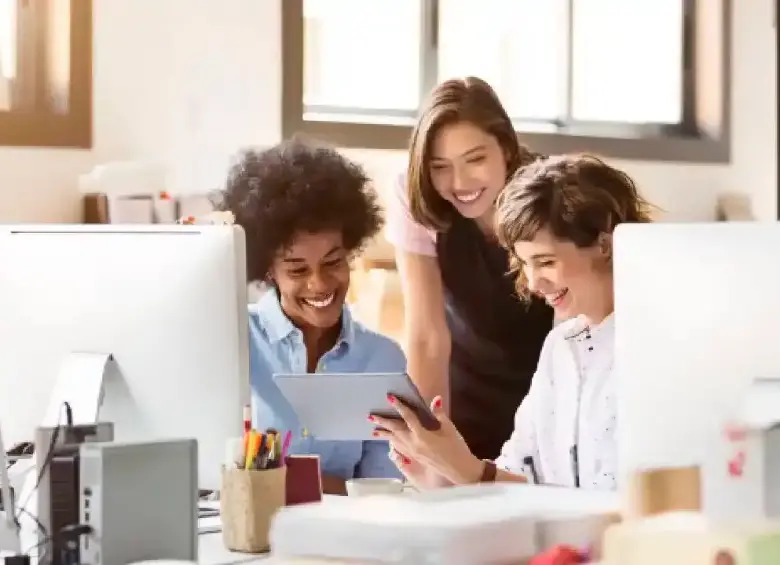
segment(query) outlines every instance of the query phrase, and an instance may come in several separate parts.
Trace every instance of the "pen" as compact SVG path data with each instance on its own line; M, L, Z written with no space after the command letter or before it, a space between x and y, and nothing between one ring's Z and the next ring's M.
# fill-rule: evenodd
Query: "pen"
M285 435L280 455L280 463L286 461L287 453L289 450L292 438L292 431L288 430Z
M576 444L570 450L571 462L575 489L580 487L578 452L578 448Z
M251 405L245 405L243 409L243 424L245 433L251 431Z
M263 463L267 453L267 448L266 437L262 434L260 434L260 439L258 448L257 452L253 458L252 469L257 470L262 469L264 464Z
M273 433L268 433L267 440L266 452L266 456L263 461L263 468L268 469L266 468L271 468L274 460L275 448L275 441L276 435Z
M244 468L248 471L251 467L259 447L258 443L260 438L254 430L250 430Z

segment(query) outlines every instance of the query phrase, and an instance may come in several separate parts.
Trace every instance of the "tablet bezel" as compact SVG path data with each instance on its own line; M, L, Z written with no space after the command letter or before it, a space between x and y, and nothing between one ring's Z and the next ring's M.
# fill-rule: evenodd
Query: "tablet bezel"
M387 400L388 393L394 396L414 411L425 428L433 430L440 428L440 423L409 377L406 373L341 373L275 373L272 378L283 396L297 415L301 426L310 434L318 439L339 441L375 439L372 433L376 426L367 417L372 414L393 418L400 417Z

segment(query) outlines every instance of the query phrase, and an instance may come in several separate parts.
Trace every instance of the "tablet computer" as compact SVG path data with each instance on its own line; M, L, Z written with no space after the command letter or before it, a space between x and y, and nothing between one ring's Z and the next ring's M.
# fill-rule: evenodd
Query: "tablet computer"
M400 418L388 401L386 396L391 393L415 411L424 427L437 430L440 424L407 373L307 373L303 374L274 374L273 379L283 395L297 414L301 424L311 435L324 440L362 440L373 439L372 432L376 426L367 419L370 414L394 418Z

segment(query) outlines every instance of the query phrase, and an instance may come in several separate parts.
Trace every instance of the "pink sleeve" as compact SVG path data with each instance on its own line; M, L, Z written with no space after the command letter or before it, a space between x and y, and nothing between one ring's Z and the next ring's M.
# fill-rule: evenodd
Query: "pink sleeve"
M426 256L436 256L435 239L435 233L414 221L409 210L409 203L405 188L405 179L401 174L386 200L387 213L385 231L385 238L399 250Z

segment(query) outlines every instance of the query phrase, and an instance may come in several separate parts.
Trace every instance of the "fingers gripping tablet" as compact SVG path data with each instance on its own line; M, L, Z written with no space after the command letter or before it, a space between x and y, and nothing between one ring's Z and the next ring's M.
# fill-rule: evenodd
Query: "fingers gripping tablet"
M372 439L373 425L367 420L370 414L399 419L398 414L389 403L387 399L388 394L393 395L415 412L424 428L432 430L438 429L440 423L407 374L401 373L320 373L316 374L274 374L273 378L280 391L297 415L302 426L319 439L343 440Z

